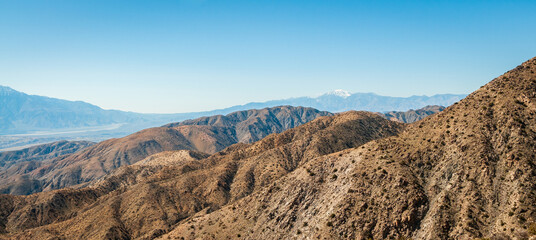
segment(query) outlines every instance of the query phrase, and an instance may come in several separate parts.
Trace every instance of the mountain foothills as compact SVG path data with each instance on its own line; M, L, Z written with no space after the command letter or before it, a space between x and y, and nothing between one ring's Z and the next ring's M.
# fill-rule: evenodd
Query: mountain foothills
M440 111L439 107L403 114L393 113L381 114L353 111L336 114L305 108L282 107L234 113L226 116L207 117L145 130L120 139L114 139L86 147L73 153L34 162L37 166L29 168L17 167L20 161L10 165L9 169L20 174L18 178L2 179L1 183L12 183L16 179L26 179L39 188L30 196L0 194L0 238L7 239L296 239L536 239L536 57L492 81L460 101L440 112L424 119L408 124L387 120L411 121L431 112ZM2 187L7 193L26 185L21 184ZM351 98L340 90L335 96L339 98ZM53 190L68 186L77 187Z
M18 151L0 152L0 168L8 168L13 165L22 162L41 161L54 158L60 156L73 153L86 147L91 146L96 143L85 141L59 141L57 142L35 146Z
M300 125L321 116L328 116L333 114L309 108L284 106L279 107L237 112L222 116L207 117L159 127L147 129L122 138L107 140L68 155L64 155L39 161L31 159L7 166L0 170L0 192L15 194L29 194L37 192L74 186L82 186L109 173L119 167L132 164L149 156L163 151L178 150L192 150L212 154L238 142L251 143L271 134L280 132Z
M109 141L107 145L86 155L73 153L95 144L87 141L60 141L36 146L25 149L0 153L0 178L7 182L0 184L0 189L3 193L18 194L26 194L73 185L72 183L66 184L67 181L73 181L75 185L83 184L87 180L81 180L76 177L71 176L72 169L77 173L84 169L91 169L86 165L90 159L103 162L117 162L121 165L129 164L151 153L164 150L191 149L209 153L214 153L232 144L239 142L250 143L260 140L270 133L277 133L297 126L320 116L327 116L332 114L303 108L279 107L269 109L242 111L233 113L226 116L221 115L206 117L165 125L164 128L180 129L180 132L193 144L174 145L155 150L154 144L163 141L156 139L165 139L164 144L177 140L172 136L159 133L156 129L113 141ZM429 106L422 109L405 112L391 112L379 115L394 121L404 122L415 121L444 109L438 106ZM44 188L43 184L48 185L49 178L56 179L61 171L61 179L54 186ZM130 144L143 141L147 142L132 148L136 150L121 150L126 143ZM55 173L42 176L44 166ZM99 172L89 179L98 178L111 169ZM69 168L67 176L59 168ZM69 159L72 163L67 165L64 159ZM144 151L150 151L146 154L135 154ZM71 164L79 166L72 168ZM154 140L153 144L146 144ZM100 165L95 163L90 166ZM62 167L55 166L57 164Z
M211 212L270 186L279 179L301 167L312 159L348 148L356 147L371 140L395 135L403 129L402 124L387 120L373 113L359 112L350 112L342 114L321 117L308 123L279 134L272 134L261 140L251 144L243 143L236 144L209 157L201 153L188 151L162 152L139 161L135 164L120 168L88 186L77 190L65 189L25 196L3 195L0 203L6 207L0 216L1 230L6 238L22 238L45 239L56 237L74 239L126 239L130 238L143 239L151 239L160 236L198 212Z

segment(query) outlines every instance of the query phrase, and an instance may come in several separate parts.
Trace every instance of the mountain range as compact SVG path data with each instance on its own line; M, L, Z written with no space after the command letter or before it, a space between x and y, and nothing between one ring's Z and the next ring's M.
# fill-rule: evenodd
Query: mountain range
M331 116L331 113L310 108L285 106L236 112L225 116L219 115L170 124L160 127L146 129L119 139L110 139L69 154L60 154L56 157L48 157L41 159L30 158L23 159L3 158L0 154L0 193L29 194L37 192L75 186L82 186L107 174L119 167L133 164L149 156L163 151L178 150L189 150L212 154L236 143L250 143L261 139L273 133L278 133L295 127L308 122L321 116ZM4 155L24 156L28 152L36 152L31 148ZM46 145L33 147L39 149L52 149L56 145Z
M464 97L464 95L441 94L429 97L425 96L414 96L407 98L386 97L370 93L358 93L352 94L346 91L338 90L314 98L310 97L303 97L257 103L250 103L212 111L169 114L145 114L112 110L105 110L97 106L79 101L70 101L22 93L8 87L0 86L0 151L16 150L35 145L63 140L86 141L97 142L112 138L122 137L143 129L159 126L172 122L176 122L206 116L223 115L238 111L288 105L310 107L325 111L338 112L353 110L364 110L377 112L392 111L403 111L420 108L429 105L435 105L448 106Z
M409 124L386 119L416 117L427 112L414 111L406 117L391 113L390 117L374 113L353 111L335 114L311 109L286 107L240 112L229 115L197 119L146 130L121 139L106 141L68 154L53 166L74 171L58 174L45 168L28 175L54 174L41 179L53 183L67 179L66 184L74 187L21 196L8 194L0 195L0 238L9 239L416 239L536 239L536 117L536 58L533 58L482 87L465 98L440 112ZM88 180L83 185L73 185L72 179ZM84 165L78 171L70 166ZM220 138L230 133L231 138Z
M61 169L60 174L43 168L28 175L33 177L43 173L55 173L39 180L55 182L66 180L65 188L23 196L0 194L0 238L13 239L302 239L536 239L536 117L536 58L533 58L482 87L465 98L440 112L409 124L392 121L385 118L407 119L421 116L440 107L413 111L405 115L350 111L336 114L305 108L282 107L248 111L181 122L142 131L121 139L116 139L85 147L65 155L53 165ZM72 179L83 179L86 183L74 185Z
M301 163L298 168L259 190L216 210L204 210L181 222L169 233L163 235L160 239L220 239L224 238L275 239L292 236L301 239L313 238L334 239L536 239L536 156L534 151L536 143L536 58L533 58L482 87L461 101L432 116L408 125L396 136L371 141L356 148L350 148L330 155L317 157Z
M284 105L301 106L310 107L321 110L335 113L354 110L363 111L379 112L396 111L407 111L413 109L419 109L430 105L449 106L465 97L465 94L441 94L430 96L393 97L379 95L372 93L352 93L342 90L336 90L317 97L303 97L280 100L275 100L264 102L255 102L229 108L230 109L245 109L260 108Z
M0 202L3 206L8 206L2 222L6 227L1 231L14 233L27 228L36 229L36 232L25 232L22 238L49 238L55 236L47 233L50 226L54 225L55 231L61 229L61 236L68 238L97 239L107 238L116 239L128 238L151 239L170 231L172 226L202 210L215 210L270 185L275 181L298 168L301 164L319 156L358 146L371 140L397 134L404 126L400 123L389 121L374 113L358 112L349 112L332 116L319 117L311 122L278 134L272 134L252 144L239 143L208 157L200 153L183 150L156 154L129 166L122 167L85 187L76 190L67 189L24 196L4 195Z
M403 112L397 111L393 111L382 113L378 113L388 119L393 121L397 121L405 123L412 123L423 119L433 114L443 111L446 108L442 106L433 105L431 106L427 106L420 109L414 110L413 109Z
M237 111L287 105L310 107L324 111L339 112L353 110L362 110L379 112L390 111L404 111L421 108L428 105L435 105L448 106L464 97L465 95L442 94L429 97L425 96L414 96L406 98L380 96L372 93L359 93L351 94L345 91L337 90L315 98L305 97L277 100L259 103L253 103L216 110L201 112L169 114L144 114L114 110L105 110L97 106L79 101L69 101L53 98L26 94L4 86L0 86L0 134L5 135L22 134L26 136L31 136L37 134L44 135L48 132L53 135L61 132L73 134L83 132L87 134L104 131L108 133L113 132L112 137L120 137L145 128L163 125L170 122L174 122L211 115L226 114Z
M333 113L310 108L286 106L243 111L182 121L140 131L123 138L107 140L96 144L84 142L50 144L14 152L4 153L0 173L2 191L13 194L0 194L0 239L531 239L536 239L536 100L536 57L492 81L449 107L431 106L411 111L378 113L359 111ZM343 91L337 91L329 95L344 99L353 96Z

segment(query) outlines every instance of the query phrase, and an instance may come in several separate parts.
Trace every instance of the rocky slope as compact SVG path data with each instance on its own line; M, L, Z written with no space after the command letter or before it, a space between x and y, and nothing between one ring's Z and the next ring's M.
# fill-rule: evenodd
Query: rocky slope
M132 164L149 156L163 151L178 150L190 150L208 153L214 153L238 142L243 142L247 143L258 140L270 134L284 131L310 121L320 116L332 115L331 113L319 111L311 108L284 106L278 107L238 112L223 116L206 117L181 123L171 124L161 127L147 129L122 138L104 141L73 154L38 162L32 162L32 166L14 165L0 173L1 180L0 191L4 193L21 194L28 194L73 186L80 187L111 172L118 167Z
M23 174L33 171L42 164L42 162L49 160L62 158L95 144L94 142L80 141L59 141L53 143L40 145L17 151L3 152L0 153L0 193L23 194L33 191L39 191L40 187L39 182Z
M257 142L250 144L240 143L232 146L207 158L202 153L182 152L165 152L151 156L132 165L119 168L111 174L87 187L75 190L66 189L24 196L2 195L0 199L1 206L6 206L0 214L0 231L5 232L4 238L22 238L43 239L56 238L79 239L152 239L166 233L193 215L200 212L212 212L270 186L279 179L303 167L310 161L324 155L361 145L372 140L395 135L403 129L402 124L386 120L374 113L358 112L349 112L331 117L322 117L303 125L279 134L273 134Z
M251 143L259 140L272 133L279 133L308 122L320 116L329 116L333 114L319 111L311 108L284 106L271 108L256 109L234 112L227 115L219 115L199 118L166 125L163 127L196 126L208 126L226 128L232 128L238 142L247 143Z
M434 105L430 105L420 109L415 110L411 110L403 112L391 111L392 112L381 113L381 115L390 120L395 121L406 123L412 123L423 119L433 114L443 111L446 107Z
M536 239L536 229L536 104L536 58L533 58L479 89L463 100L440 113L410 125L398 136L374 141L357 148L313 159L267 187L217 211L200 213L182 222L171 232L161 239L223 239L227 238L268 239L292 238L303 239L447 239Z
M85 141L58 141L52 143L39 145L24 149L15 151L0 152L0 169L7 168L11 166L20 162L27 161L41 161L54 158L60 156L73 153L92 145L96 143Z

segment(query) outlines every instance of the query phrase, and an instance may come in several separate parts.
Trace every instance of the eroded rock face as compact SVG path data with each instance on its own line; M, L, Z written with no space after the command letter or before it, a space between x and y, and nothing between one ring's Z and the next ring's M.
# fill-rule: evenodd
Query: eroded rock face
M5 224L8 237L38 238L62 237L84 239L109 237L122 238L151 239L166 233L186 219L200 212L213 212L230 203L238 201L265 188L319 156L358 146L375 139L396 135L403 128L403 124L386 120L375 114L363 112L349 112L331 117L322 117L311 122L279 134L273 134L253 144L236 144L207 158L202 153L190 152L164 152L151 156L132 165L120 168L113 173L87 187L76 190L61 190L27 196L8 198L6 202L13 202L13 209L8 212ZM78 205L64 204L59 205L54 201L49 200L52 194L60 199L86 195L94 197L80 200ZM57 213L37 211L33 209L55 209Z

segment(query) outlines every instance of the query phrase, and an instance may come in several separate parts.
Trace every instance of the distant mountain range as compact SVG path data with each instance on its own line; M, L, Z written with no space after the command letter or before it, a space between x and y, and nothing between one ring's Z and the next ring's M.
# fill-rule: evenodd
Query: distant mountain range
M145 114L113 110L105 110L97 106L80 101L70 101L40 96L26 94L4 86L0 86L0 134L24 134L41 131L64 130L78 130L83 127L85 131L96 131L95 127L121 128L123 132L131 133L146 128L199 117L223 114L250 109L259 109L285 105L311 107L322 111L337 112L352 110L361 110L377 112L396 111L404 111L421 108L428 105L448 106L465 97L465 95L443 94L431 96L392 97L382 96L371 93L356 93L352 94L343 90L336 90L317 97L303 97L263 102L254 102L217 110L201 112L169 114Z
M138 124L143 125L162 124L166 123L179 116L171 114L143 114L113 110L106 110L94 105L80 101L70 101L46 97L42 96L30 95L14 90L8 87L0 86L0 134L20 134L44 131L49 131L61 129L66 131L83 128L87 130L100 130L93 127L100 127L117 128L124 124Z
M17 91L9 87L0 86L0 151L7 151L16 150L35 145L63 140L99 142L111 138L119 138L147 128L160 126L173 122L178 122L189 119L193 119L205 116L224 115L234 112L252 109L260 109L279 106L302 106L335 113L351 110L363 110L376 112L399 111L406 111L412 109L417 109L430 105L448 106L464 97L465 95L444 94L431 96L414 96L406 98L381 96L371 93L352 93L342 90L336 90L317 97L303 97L263 102L254 102L222 109L200 112L168 114L146 114L113 110L105 110L97 106L81 101L70 101L41 96L31 95Z
M418 109L430 105L449 106L467 96L466 94L441 94L430 96L393 97L379 95L372 93L352 93L342 90L336 90L317 97L302 97L279 100L275 100L264 102L255 102L229 108L223 110L235 110L254 109L284 105L311 107L316 109L335 113L353 110L377 112L398 111L407 111L413 109Z

